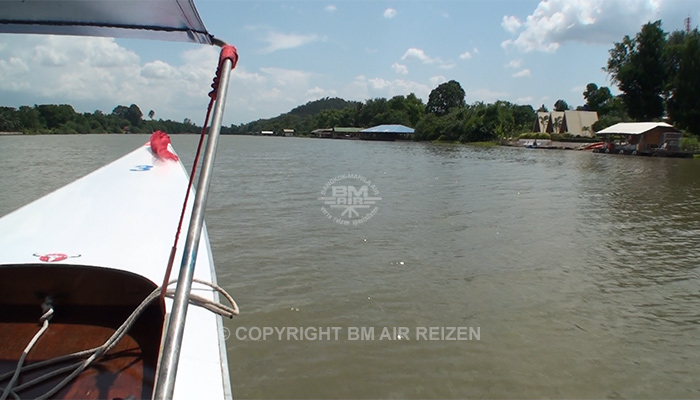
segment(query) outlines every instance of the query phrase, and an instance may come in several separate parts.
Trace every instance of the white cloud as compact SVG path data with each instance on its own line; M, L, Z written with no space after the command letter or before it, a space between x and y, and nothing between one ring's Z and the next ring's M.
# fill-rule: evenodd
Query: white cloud
M294 34L285 34L277 32L269 32L263 40L267 42L267 46L261 50L262 53L267 54L280 50L292 49L320 40L319 36L315 34L304 35Z
M443 76L439 75L441 76L434 76L428 79L431 84L431 86L436 87L443 83L447 82L447 79Z
M7 60L0 59L0 75L4 77L0 82L0 91L6 90L12 92L27 91L30 87L30 81L26 80L30 73L29 65L23 60L17 57L11 57Z
M186 51L173 54L175 61L155 60L142 60L133 52L120 46L114 39L39 36L29 35L4 35L0 40L0 104L11 106L38 104L72 104L78 113L99 110L109 114L117 105L137 104L145 114L152 109L158 118L182 121L185 117L201 125L209 99L208 95L218 60L218 49L212 46L188 47ZM225 124L249 122L258 118L269 118L285 112L305 102L324 97L345 96L350 93L340 93L341 84L328 86L314 82L316 75L306 71L275 68L275 64L262 68L249 69L243 58L232 72L230 87L232 91L227 100ZM424 90L419 84L400 80L388 80L384 85L376 79L366 80L364 93L376 97L384 97ZM158 42L145 42L146 52L149 45L160 46ZM51 56L41 52L51 48ZM358 97L358 101L371 97Z
M218 51L212 47L202 47L197 50L182 53L183 63L171 64L161 61L143 63L135 53L120 46L113 38L82 38L59 36L44 36L14 35L0 53L0 103L13 105L17 98L31 98L31 104L71 104L79 112L91 112L101 110L108 113L118 105L137 104L144 113L152 108L160 118L182 121L186 117L199 123L205 112L202 106L208 101L208 93L218 59ZM52 49L49 57L42 51L48 48ZM68 58L69 63L60 62Z
M422 49L414 48L409 48L404 54L401 58L401 60L408 60L413 59L418 60L425 64L432 64L441 61L437 58L432 58L427 55Z
M0 89L12 91L20 88L11 81L25 82L23 95L40 98L44 97L85 100L103 97L118 99L121 93L128 90L128 82L141 82L140 76L141 68L138 57L133 53L116 45L113 39L99 38L73 38L57 36L22 36L13 37L0 54L0 68L3 77ZM99 61L102 56L109 61ZM137 93L129 93L133 97Z
M515 69L520 68L520 67L522 64L522 60L520 59L515 59L517 60L512 60L505 65L506 68L510 68Z
M511 33L514 33L518 31L522 25L522 24L518 18L514 16L504 16L501 25L505 30Z
M267 80L261 74L248 72L245 67L246 66L238 65L233 71L231 75L231 80L244 85L255 85L262 84Z
M455 62L444 62L441 58L437 57L434 58L427 55L422 49L416 48L409 48L403 55L400 59L404 61L409 60L415 60L419 61L424 64L431 65L436 65L440 69L444 69L446 70L455 68L456 66ZM463 54L459 57L465 60L466 56Z
M345 98L349 100L358 100L363 101L370 98L369 91L367 85L367 79L365 75L360 75L355 77L353 81L342 89L342 93Z
M398 63L394 63L393 65L392 63L392 68L396 73L404 75L408 74L408 69L406 65L403 65Z
M328 5L323 9L326 11L332 13L336 11L337 11L337 7L334 5Z
M274 82L276 86L284 88L295 88L304 87L308 84L311 74L307 72L274 67L265 67L260 69L261 71L269 76L268 80Z
M323 89L317 86L314 87L306 91L306 98L309 100L313 100L321 98L335 96L336 94L335 90L329 90Z
M566 42L575 42L605 44L620 40L625 34L638 31L643 23L659 19L662 9L669 0L542 0L531 14L526 17L524 22L514 16L504 16L501 25L503 29L516 37L501 42L504 49L516 49L522 52L540 51L554 53Z
M500 99L508 98L509 93L483 88L470 88L465 90L467 99L469 103L476 101L481 101L485 103L491 103L496 101Z
M35 52L33 61L39 65L46 67L64 67L68 63L69 59L67 54L61 51L61 49L56 48L49 46L40 45L35 48Z
M571 92L578 94L582 94L585 90L586 92L586 85L578 85L571 88Z
M377 90L382 90L390 86L391 82L381 78L372 78L368 80L369 85L372 89Z
M531 75L531 71L528 69L524 69L512 74L512 77L517 78L525 77L529 77Z
M389 98L399 95L406 95L413 93L418 97L427 101L428 96L432 88L422 83L400 79L388 80L381 78L368 78L364 75L356 76L353 82L345 87L340 95L344 98L359 101L363 101L367 99L380 97Z
M383 17L387 19L391 19L395 17L397 14L397 13L396 9L390 8L388 8L384 11L383 16Z
M235 88L235 93L240 94L233 96L229 95L227 102L227 117L240 122L247 122L259 118L270 118L283 113L307 101L315 100L319 98L336 95L333 90L324 89L311 83L313 74L303 71L274 67L263 67L255 71L248 71L245 66L240 64L231 74L231 89Z
M141 76L147 78L168 80L177 78L178 73L177 69L166 63L159 60L157 60L152 62L144 64L144 65L141 71Z
M465 52L459 55L459 58L462 59L470 59L472 58L472 54L468 51Z

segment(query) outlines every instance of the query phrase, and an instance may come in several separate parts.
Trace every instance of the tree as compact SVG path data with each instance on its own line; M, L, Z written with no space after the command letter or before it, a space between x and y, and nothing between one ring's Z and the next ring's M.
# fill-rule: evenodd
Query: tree
M449 80L451 81L439 85L439 86L431 91L425 112L441 116L447 115L453 108L465 106L465 92L459 83L454 80Z
M599 87L594 83L589 83L583 93L583 96L586 100L586 108L590 111L597 111L599 115L604 114L608 111L604 107L605 103L612 99L613 97L608 87Z
M119 118L123 119L127 119L126 117L128 113L129 108L121 105L117 105L113 110L111 114Z
M404 104L404 108L407 114L408 114L409 126L415 127L424 115L425 109L425 105L421 99L417 97L414 93L410 93L405 99Z
M137 105L133 104L131 104L127 112L126 119L130 122L132 126L138 126L140 125L142 120L143 114Z
M563 124L563 117L561 116L557 116L554 120L553 124L553 129L554 133L561 133L560 130L560 129Z
M43 127L41 123L41 115L36 107L22 106L18 110L18 117L20 125L24 128L23 132L37 132Z
M516 105L510 104L510 109L513 114L514 122L514 131L519 131L519 133L531 130L534 123L536 119L536 115L535 111L531 105Z
M651 120L660 118L664 111L663 93L664 94L665 67L662 62L666 43L666 34L661 28L661 20L653 23L646 23L633 41L629 36L625 36L621 42L615 43L613 49L609 50L610 57L605 71L610 73L612 83L617 83L629 115L636 120Z
M375 117L382 114L386 112L388 108L387 101L385 98L374 98L366 101L364 105L360 106L358 110L357 120L358 126L370 126L377 125L379 121Z
M669 40L668 59L669 82L668 86L670 94L667 104L668 114L679 128L688 130L696 134L700 134L700 75L698 71L700 64L700 34L697 29L687 34L675 31Z
M140 125L142 120L143 115L141 111L137 105L133 104L127 107L120 105L114 108L112 112L113 115L121 119L128 121L132 126L136 127Z
M554 105L554 110L557 111L565 111L570 109L568 104L563 100L559 99L561 100L557 100Z
M76 114L72 106L67 104L57 105L52 104L48 105L43 105L35 106L45 124L46 127L50 129L54 129L76 118Z
M547 108L543 103L537 111L538 112L549 112Z
M380 112L371 118L371 125L386 124L400 124L413 127L418 123L424 114L425 106L421 100L412 93L407 96L398 95L385 102L382 98L381 104L377 103L372 104L375 107L364 107L362 115L364 115L373 109Z
M12 131L20 126L17 113L14 108L8 107L0 107L0 131Z

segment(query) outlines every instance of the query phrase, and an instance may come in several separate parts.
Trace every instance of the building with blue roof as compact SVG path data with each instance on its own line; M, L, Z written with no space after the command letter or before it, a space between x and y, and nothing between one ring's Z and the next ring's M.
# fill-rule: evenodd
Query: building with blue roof
M388 125L380 125L362 130L359 136L361 140L380 140L384 141L407 140L411 139L415 129L399 124L390 124Z

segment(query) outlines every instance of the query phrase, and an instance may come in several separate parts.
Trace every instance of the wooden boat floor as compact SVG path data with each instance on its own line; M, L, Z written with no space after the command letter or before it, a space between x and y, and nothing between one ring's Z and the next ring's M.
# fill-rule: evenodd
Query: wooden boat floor
M54 396L60 399L102 399L151 398L158 355L160 332L148 332L147 318L158 318L147 311L140 319L133 329L108 353L84 371L72 382ZM110 309L103 307L77 307L65 316L56 315L51 321L48 329L36 343L25 360L25 365L62 356L102 345L128 316L132 310L114 307ZM34 321L22 321L22 315L32 315L31 311L14 306L0 308L0 314L5 321L11 316L16 322L0 322L0 375L14 371L20 356L31 339L40 328L36 311ZM34 398L47 392L69 374L65 373L18 393L21 398ZM16 386L64 366L73 364L85 358L66 361L22 374ZM4 388L9 380L3 380L0 388ZM90 326L79 320L90 321Z
M39 320L42 314L41 301L45 294L55 295L54 312L48 328L35 344L26 358L24 366L100 346L118 329L153 288L133 275L102 269L56 266L49 268L37 266L22 268L0 268L0 376L14 372L23 351L41 327ZM146 308L126 334L109 352L100 358L51 398L62 399L134 399L151 398L154 382L164 318L163 303L155 302ZM35 398L48 392L73 371L71 370L17 392L21 398ZM76 358L22 373L14 388L63 367L81 362L86 358ZM0 395L9 381L9 377L0 382Z

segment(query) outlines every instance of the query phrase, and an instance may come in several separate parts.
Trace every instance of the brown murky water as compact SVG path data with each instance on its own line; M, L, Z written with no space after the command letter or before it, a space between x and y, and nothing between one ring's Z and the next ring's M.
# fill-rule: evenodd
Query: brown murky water
M573 151L556 151L396 143L256 137L222 137L206 218L221 285L233 293L243 313L227 323L230 370L236 398L700 398L700 161L602 155ZM0 216L76 178L146 142L147 136L0 137ZM330 195L327 183L345 173L371 181L374 207L356 210L363 215L376 208L372 216L356 226L336 223L323 210L342 220L342 207L333 210L319 198ZM196 137L175 135L173 142L186 163L191 162ZM357 179L343 183L358 188L364 184ZM263 341L264 328L278 330Z

